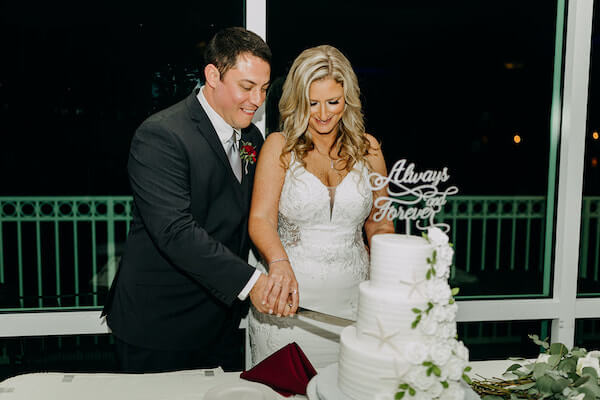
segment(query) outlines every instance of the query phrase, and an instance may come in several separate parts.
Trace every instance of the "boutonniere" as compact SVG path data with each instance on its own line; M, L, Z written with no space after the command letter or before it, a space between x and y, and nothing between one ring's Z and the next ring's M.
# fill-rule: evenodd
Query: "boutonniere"
M257 153L255 148L251 142L247 142L241 141L240 151L240 155L241 159L245 162L245 174L249 173L248 172L248 164L255 164L256 160Z

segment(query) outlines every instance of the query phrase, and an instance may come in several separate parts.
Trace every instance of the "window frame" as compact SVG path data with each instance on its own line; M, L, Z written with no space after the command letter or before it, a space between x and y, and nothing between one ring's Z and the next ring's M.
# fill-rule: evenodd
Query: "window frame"
M554 263L554 274L546 280L553 286L552 297L543 299L521 299L460 301L457 322L532 320L551 320L551 339L572 347L574 342L575 320L582 318L600 318L600 298L577 298L581 213L586 128L593 10L593 0L558 0L554 83L550 133L551 137L547 201L546 268L549 272ZM10 337L87 334L101 334L111 332L99 310L25 312L0 314L0 337ZM246 27L266 39L267 23L267 0L246 0L244 8ZM265 129L264 105L255 117L255 123L263 133Z

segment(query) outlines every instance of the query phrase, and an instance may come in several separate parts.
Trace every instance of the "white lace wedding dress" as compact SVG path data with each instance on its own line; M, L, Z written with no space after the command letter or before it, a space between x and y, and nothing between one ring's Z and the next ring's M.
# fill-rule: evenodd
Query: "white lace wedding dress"
M355 319L358 297L358 284L367 279L369 259L362 237L363 225L372 208L372 193L367 184L369 170L362 164L356 165L336 187L327 187L318 178L293 159L286 173L279 204L278 233L289 258L299 285L300 307L312 311L301 311L295 317L280 317L263 314L252 308L248 320L253 366L288 343L297 342L316 369L337 362L339 349L339 332Z

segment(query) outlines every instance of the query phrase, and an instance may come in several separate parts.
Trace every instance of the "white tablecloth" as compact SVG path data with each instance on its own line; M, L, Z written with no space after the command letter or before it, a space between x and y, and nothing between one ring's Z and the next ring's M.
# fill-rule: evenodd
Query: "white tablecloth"
M39 373L25 374L10 378L0 383L0 400L202 400L206 392L219 385L232 385L247 381L240 379L238 373L226 373L219 368L211 370L195 370L153 374L120 374L98 373L94 374L76 373ZM488 378L500 376L514 361L504 360L490 361L471 362L472 371L468 374L473 378L477 379L478 375ZM285 397L275 394L275 399L285 399ZM295 399L307 399L303 396L296 396Z
M70 373L34 373L21 375L10 378L0 383L0 400L202 400L206 392L212 388L221 385L232 385L247 381L239 378L240 373L225 373L221 368L209 370L194 370L152 374ZM274 399L282 399L286 398L273 392ZM307 399L303 396L297 396L296 399Z

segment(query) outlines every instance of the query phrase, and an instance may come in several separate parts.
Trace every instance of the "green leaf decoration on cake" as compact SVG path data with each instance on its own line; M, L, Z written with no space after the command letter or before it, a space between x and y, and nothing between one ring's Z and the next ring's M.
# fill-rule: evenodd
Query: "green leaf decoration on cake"
M395 397L395 399L400 399L404 398L405 395L407 390L410 396L414 396L416 393L415 389L413 388L409 385L405 383L403 383L398 386L398 387L401 391L396 392Z
M410 295L416 290L425 300L417 307L410 308L415 317L411 324L412 329L419 327L420 334L433 339L429 341L421 342L417 340L407 343L404 351L412 365L404 372L396 372L399 383L394 399L410 399L414 396L436 400L445 399L457 399L462 397L464 390L460 383L460 379L467 380L468 351L461 342L457 340L455 317L456 307L453 296L458 293L458 289L451 289L448 283L453 252L448 243L448 236L437 227L427 233L422 232L422 236L431 244L431 252L421 260L421 268L411 282L402 282L412 287Z
M411 325L412 329L415 329L418 325L422 318L422 313L418 314L416 318L412 323Z

